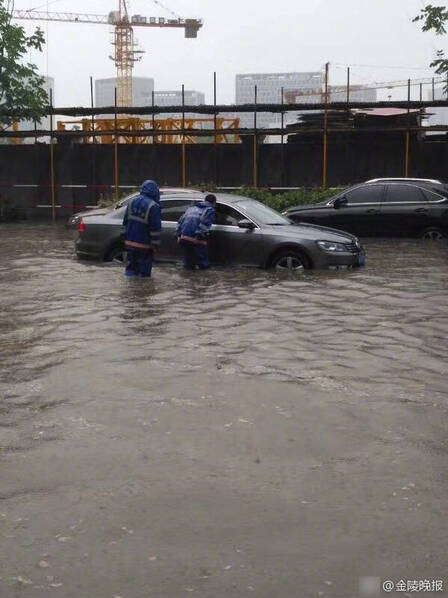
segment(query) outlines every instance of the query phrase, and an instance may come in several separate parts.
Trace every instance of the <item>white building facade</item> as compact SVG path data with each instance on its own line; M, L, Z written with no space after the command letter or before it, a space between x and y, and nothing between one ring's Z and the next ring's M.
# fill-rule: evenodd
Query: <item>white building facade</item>
M322 89L324 82L324 73L320 71L312 72L270 73L237 74L235 81L235 104L253 104L255 96L255 86L257 90L257 103L282 104L282 92L294 90L305 92L313 91ZM271 113L257 113L257 128L264 128L279 126L281 118L279 114ZM240 113L241 127L253 127L254 121L254 113Z
M154 90L154 79L145 77L133 77L132 84L132 88L133 106L138 107L151 105L152 99L152 93ZM95 80L95 107L114 106L115 102L115 89L117 85L117 79L115 77Z

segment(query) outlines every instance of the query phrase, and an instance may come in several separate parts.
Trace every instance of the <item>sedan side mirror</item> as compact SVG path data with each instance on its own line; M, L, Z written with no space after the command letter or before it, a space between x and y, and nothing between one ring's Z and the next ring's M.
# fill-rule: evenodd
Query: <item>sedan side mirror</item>
M333 203L333 205L334 209L338 209L345 205L347 205L348 201L346 197L338 197Z
M255 224L251 221L247 219L243 219L238 222L238 227L240 228L247 229L251 230L255 228Z

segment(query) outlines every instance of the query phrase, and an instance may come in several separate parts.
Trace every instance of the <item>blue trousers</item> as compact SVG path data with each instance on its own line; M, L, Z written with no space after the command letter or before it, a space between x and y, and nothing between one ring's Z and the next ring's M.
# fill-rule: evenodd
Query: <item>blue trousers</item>
M125 271L125 275L129 277L134 277L138 276L146 278L151 276L153 261L153 251L145 252L134 250L127 250L127 262Z
M198 244L181 239L180 244L183 249L183 260L185 269L196 269L196 265L200 269L206 269L210 268L210 264L208 250L208 246L205 244Z

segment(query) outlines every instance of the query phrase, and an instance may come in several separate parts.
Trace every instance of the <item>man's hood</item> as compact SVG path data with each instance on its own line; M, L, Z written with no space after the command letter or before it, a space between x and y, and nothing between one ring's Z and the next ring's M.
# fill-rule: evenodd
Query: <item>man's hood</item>
M149 197L158 203L160 203L160 193L158 185L153 181L152 180L148 180L143 183L143 184L141 188L141 193Z

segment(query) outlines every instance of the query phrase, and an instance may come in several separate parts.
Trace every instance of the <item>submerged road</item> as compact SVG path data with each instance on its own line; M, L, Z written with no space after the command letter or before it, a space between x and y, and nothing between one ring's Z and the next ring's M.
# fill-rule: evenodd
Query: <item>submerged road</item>
M353 271L311 272L294 277L261 271L231 270L185 273L177 266L156 267L151 281L126 280L118 266L76 261L70 233L61 227L0 224L0 598L67 598L296 597L354 598L377 595L378 583L413 580L444 581L421 594L428 596L448 595L447 557L448 457L448 247L413 241L367 240L367 268ZM398 591L387 595L415 595Z

